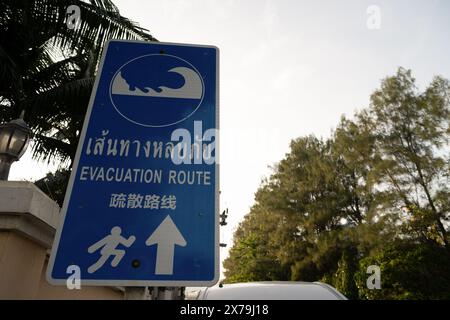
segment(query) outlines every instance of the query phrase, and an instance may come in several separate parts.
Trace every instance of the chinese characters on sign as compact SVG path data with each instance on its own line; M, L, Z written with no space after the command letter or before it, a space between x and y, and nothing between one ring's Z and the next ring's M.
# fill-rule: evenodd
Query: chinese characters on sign
M147 194L145 195L133 193L128 194L122 193L113 193L110 198L109 207L112 208L118 208L139 209L137 208L154 210L165 209L176 210L176 196L172 195L164 195L162 196L154 194Z

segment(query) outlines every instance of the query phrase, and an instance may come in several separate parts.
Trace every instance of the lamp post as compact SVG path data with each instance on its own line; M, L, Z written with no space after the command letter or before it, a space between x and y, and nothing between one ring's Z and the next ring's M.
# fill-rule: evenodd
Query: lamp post
M0 126L0 180L7 180L8 178L10 167L13 162L19 160L26 150L30 141L31 131L23 119L24 112L23 111L20 117L21 118L13 120L8 123L2 124Z

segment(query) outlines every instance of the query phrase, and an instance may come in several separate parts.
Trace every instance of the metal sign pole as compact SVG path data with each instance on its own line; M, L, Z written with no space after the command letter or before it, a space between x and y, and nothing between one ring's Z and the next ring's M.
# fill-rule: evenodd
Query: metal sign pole
M125 287L125 292L124 299L127 300L145 300L146 298L146 287Z
M158 287L158 292L157 299L160 300L171 300L171 298L167 296L168 291L167 289L169 288L165 287Z
M157 291L155 294L156 300L175 300L179 299L178 294L178 287L156 287Z

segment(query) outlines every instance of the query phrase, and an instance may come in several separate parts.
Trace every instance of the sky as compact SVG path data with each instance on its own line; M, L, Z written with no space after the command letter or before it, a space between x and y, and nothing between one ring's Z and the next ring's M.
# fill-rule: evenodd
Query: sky
M214 45L220 49L220 173L221 209L229 208L228 226L221 227L221 241L229 245L221 251L221 259L225 258L231 245L234 231L254 202L254 195L263 178L270 176L273 167L289 150L291 139L310 134L326 138L337 125L342 114L350 117L358 110L368 106L370 94L379 87L381 79L394 74L399 66L411 69L420 89L424 88L436 74L450 79L450 1L429 0L415 1L408 0L380 1L349 0L345 1L249 0L114 0L121 14L138 23L160 41L169 42ZM31 160L30 151L22 159L11 167L10 180L35 180L56 169L56 164L45 165Z

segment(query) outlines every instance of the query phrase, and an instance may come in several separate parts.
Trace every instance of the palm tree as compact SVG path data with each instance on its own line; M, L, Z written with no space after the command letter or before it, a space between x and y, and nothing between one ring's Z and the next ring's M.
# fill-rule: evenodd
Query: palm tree
M0 92L0 123L19 117L20 111L25 110L25 120L34 131L33 156L37 159L49 161L57 159L64 167L71 166L74 156L102 50L108 39L136 39L157 41L147 31L120 14L118 8L109 0L0 0ZM68 28L68 7L74 5L80 9L79 25L75 28Z

